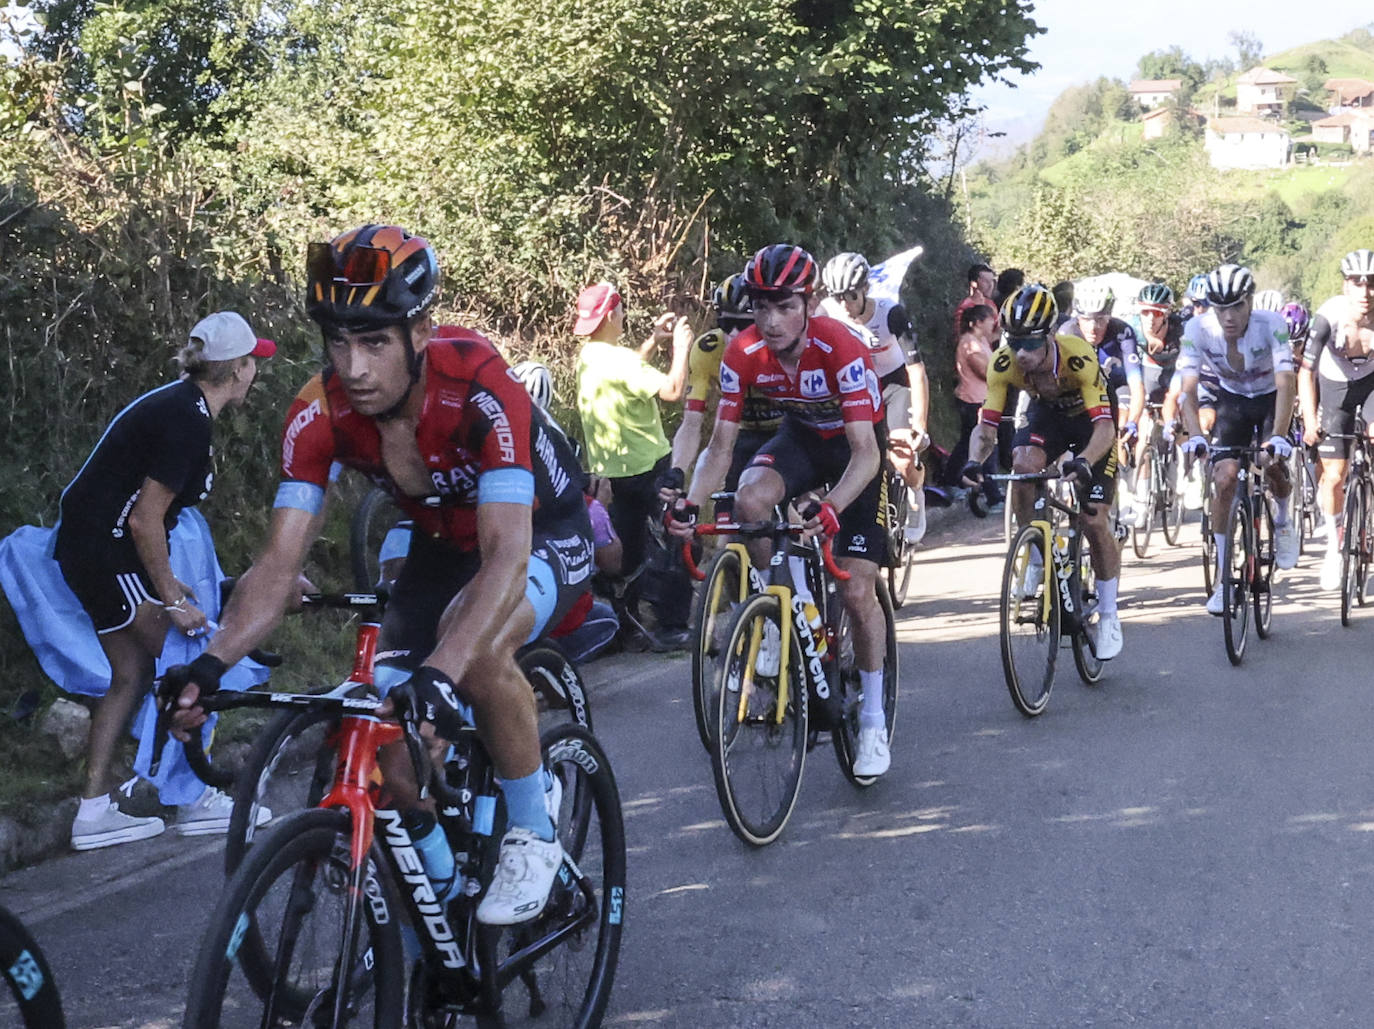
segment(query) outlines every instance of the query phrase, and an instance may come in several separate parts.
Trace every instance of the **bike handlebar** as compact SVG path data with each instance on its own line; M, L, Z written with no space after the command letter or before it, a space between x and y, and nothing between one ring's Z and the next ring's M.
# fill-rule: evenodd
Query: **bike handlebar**
M749 523L711 523L694 526L694 532L696 536L738 535L754 537L784 533L791 535L799 535L806 530L803 525L785 522L762 521ZM831 539L823 538L819 547L823 565L828 573L838 581L848 581L852 576L839 567L833 557ZM684 541L683 546L683 561L690 575L695 581L705 581L705 574L694 561L691 541Z

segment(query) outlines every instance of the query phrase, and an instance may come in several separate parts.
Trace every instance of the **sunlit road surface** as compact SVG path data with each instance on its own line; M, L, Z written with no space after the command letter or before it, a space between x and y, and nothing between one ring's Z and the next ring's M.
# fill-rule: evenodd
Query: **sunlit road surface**
M1374 608L1342 630L1335 595L1318 593L1314 552L1280 581L1271 640L1252 639L1242 668L1228 664L1219 620L1205 614L1194 525L1178 549L1164 548L1159 532L1144 562L1127 553L1121 590L1126 648L1095 689L1081 685L1066 649L1046 714L1028 721L1010 705L998 657L995 602L1003 551L998 523L962 521L946 527L921 556L920 598L900 611L902 690L891 774L866 792L843 781L828 746L811 752L794 818L777 844L756 852L734 838L720 816L707 757L693 731L686 657L619 656L589 667L595 717L621 783L631 855L626 932L609 1025L698 1027L889 1026L1364 1026L1374 1018L1374 745ZM109 853L78 855L9 877L0 899L28 915L51 952L75 1026L178 1026L188 970L209 901L220 885L217 857L207 846L169 837Z

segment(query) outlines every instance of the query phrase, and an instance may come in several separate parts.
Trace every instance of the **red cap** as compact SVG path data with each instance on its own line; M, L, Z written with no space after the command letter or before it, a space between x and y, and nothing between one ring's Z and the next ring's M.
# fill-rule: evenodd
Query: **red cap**
M574 335L583 336L590 335L613 309L621 303L621 297L613 284L603 281L584 288L578 296L576 311L577 318L573 330Z

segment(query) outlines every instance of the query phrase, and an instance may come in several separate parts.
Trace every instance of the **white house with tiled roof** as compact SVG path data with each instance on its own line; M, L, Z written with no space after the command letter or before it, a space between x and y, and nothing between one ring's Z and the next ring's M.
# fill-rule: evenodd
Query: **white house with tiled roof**
M1374 139L1374 110L1343 111L1312 123L1313 138L1318 142L1337 143L1349 143L1356 152L1369 153Z
M1333 78L1326 81L1323 88L1330 93L1330 109L1334 114L1345 108L1367 108L1374 107L1374 82L1356 78Z
M1233 169L1282 168L1288 164L1292 138L1285 129L1271 121L1252 117L1209 118L1205 129L1204 146L1214 169Z
M1292 97L1298 80L1279 72L1263 67L1255 67L1237 78L1237 109L1239 113L1281 116Z
M1182 79L1138 79L1131 81L1128 88L1133 97L1145 111L1157 107L1166 102L1181 89Z

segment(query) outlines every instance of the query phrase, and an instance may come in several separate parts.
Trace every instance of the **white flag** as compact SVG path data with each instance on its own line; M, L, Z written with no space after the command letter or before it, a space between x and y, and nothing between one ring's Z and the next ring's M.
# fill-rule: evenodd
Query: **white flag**
M911 263L925 251L922 245L917 246L894 255L879 264L871 266L868 282L869 288L869 295L875 298L890 300L896 303L900 302L900 288Z

